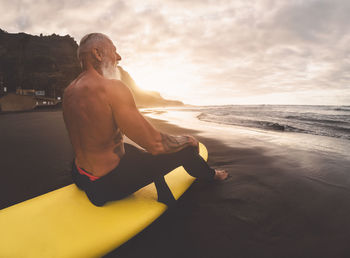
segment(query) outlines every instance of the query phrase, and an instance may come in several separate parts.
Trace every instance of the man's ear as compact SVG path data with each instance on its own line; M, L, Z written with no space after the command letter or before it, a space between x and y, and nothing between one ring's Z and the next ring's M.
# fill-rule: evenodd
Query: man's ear
M101 53L97 48L93 48L92 51L92 53L93 57L94 57L101 62L102 61L102 57Z

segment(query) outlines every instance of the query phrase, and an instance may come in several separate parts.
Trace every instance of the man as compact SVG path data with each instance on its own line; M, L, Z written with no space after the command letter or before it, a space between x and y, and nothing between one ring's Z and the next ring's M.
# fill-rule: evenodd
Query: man
M64 91L63 102L63 116L75 154L72 170L72 177L77 186L85 191L90 201L97 206L101 206L110 201L124 198L151 182L155 182L158 190L158 200L168 204L173 200L171 193L164 180L163 176L175 168L182 165L191 176L209 180L225 180L228 175L226 171L211 169L198 153L198 141L193 137L188 135L176 136L169 135L158 131L141 115L135 104L133 96L128 87L118 80L117 65L121 58L111 40L103 34L97 33L91 33L82 38L77 54L83 71ZM143 148L144 150L123 142L123 134Z

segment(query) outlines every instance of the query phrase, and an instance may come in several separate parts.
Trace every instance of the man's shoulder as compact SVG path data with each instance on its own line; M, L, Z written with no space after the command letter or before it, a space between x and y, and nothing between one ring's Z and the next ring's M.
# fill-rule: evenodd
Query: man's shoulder
M109 94L107 94L109 101L113 107L118 107L125 106L134 107L135 105L134 96L132 92L126 84L119 80L109 80L107 88L108 88L107 93Z
M123 96L126 94L130 94L130 90L129 87L120 80L110 79L106 79L106 85L105 83L107 90L113 95L117 94L115 95Z
M76 79L73 80L73 81L69 83L69 84L63 91L63 97L68 94L69 94L70 90L71 91Z
M105 84L108 86L113 87L118 89L122 89L126 87L127 87L121 80L113 79L103 79L105 80Z
M73 86L76 85L78 78L79 80L82 76L82 73L80 74L69 83L67 87L66 86L63 92L64 96L65 95L71 91L73 91L71 90L75 87Z

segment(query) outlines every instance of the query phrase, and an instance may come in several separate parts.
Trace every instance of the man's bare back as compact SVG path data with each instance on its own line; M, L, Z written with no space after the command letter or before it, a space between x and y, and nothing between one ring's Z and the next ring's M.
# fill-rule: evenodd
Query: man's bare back
M118 165L120 160L124 154L123 136L121 132L113 118L112 109L108 99L108 87L110 82L92 69L83 73L67 87L64 93L63 112L65 123L70 125L67 127L76 156L76 161L78 166L92 172L96 176L102 176L106 174Z
M81 41L78 51L78 55L83 71L64 91L63 100L63 116L75 154L75 161L77 166L84 169L92 175L98 177L104 176L117 167L125 153L123 139L123 134L153 155L166 154L177 152L189 146L199 148L198 142L193 136L187 135L174 136L160 132L149 123L137 109L133 96L129 88L119 80L114 79L113 75L117 68L116 65L121 58L112 42L107 36L97 33L93 33L85 36ZM227 172L216 170L215 179L222 180L227 178Z

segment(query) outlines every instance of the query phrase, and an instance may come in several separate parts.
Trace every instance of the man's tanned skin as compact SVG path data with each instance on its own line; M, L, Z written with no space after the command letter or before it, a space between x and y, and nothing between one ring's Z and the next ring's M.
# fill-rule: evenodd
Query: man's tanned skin
M103 41L90 48L85 52L81 51L80 55L83 72L65 89L63 99L63 116L75 153L77 165L94 175L100 177L106 175L118 165L125 152L123 138L123 134L152 154L156 155L176 152L188 146L194 146L198 148L198 142L193 136L175 136L162 133L155 129L140 113L135 104L133 96L128 87L119 80L106 78L103 69L103 64L115 66L121 58L111 40L107 38ZM221 181L227 177L227 171L216 171L215 178Z

